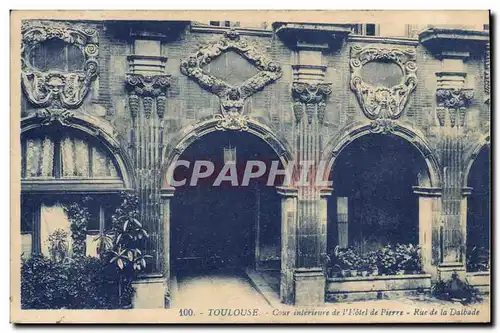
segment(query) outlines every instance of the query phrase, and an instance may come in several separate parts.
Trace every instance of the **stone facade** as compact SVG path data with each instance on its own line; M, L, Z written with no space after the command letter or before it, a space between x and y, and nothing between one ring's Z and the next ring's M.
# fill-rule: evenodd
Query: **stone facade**
M489 32L452 28L429 28L410 38L355 35L349 25L323 25L276 22L268 29L227 28L184 22L82 22L28 21L23 25L21 127L24 136L32 130L59 128L70 133L82 132L95 139L114 161L119 178L54 181L48 177L22 177L22 194L73 191L99 193L130 189L140 194L143 223L150 232L149 251L154 255L151 284L158 284L164 291L166 305L169 301L170 273L169 243L170 202L175 193L166 180L166 171L193 142L214 131L246 131L259 137L270 145L284 165L309 161L326 163L326 178L346 145L360 137L371 134L398 136L418 149L427 167L413 192L419 197L419 239L426 272L436 277L455 271L465 272L466 220L469 170L482 148L490 146ZM283 302L312 305L325 302L325 279L322 268L326 245L327 198L336 188L285 187L277 189L282 198L281 298ZM30 52L45 41L55 39L77 47L83 52L83 70L38 71L31 63ZM380 78L389 71L399 73L396 80Z

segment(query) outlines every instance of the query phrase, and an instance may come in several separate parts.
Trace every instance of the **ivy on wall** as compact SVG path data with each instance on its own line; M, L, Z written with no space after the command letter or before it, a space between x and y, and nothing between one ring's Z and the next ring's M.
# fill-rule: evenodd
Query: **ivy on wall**
M73 254L78 255L85 256L86 248L87 225L90 219L89 204L93 201L89 196L85 196L79 201L75 200L66 205L64 205L70 222L71 237L73 241Z

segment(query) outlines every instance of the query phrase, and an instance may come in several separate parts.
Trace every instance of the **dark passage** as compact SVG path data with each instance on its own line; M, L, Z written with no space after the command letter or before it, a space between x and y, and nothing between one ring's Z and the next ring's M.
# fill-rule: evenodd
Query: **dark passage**
M274 186L266 186L268 171L259 179L251 180L249 186L240 186L247 160L259 160L265 162L269 169L272 160L277 160L275 152L267 144L257 137L248 133L228 132L215 132L206 135L186 149L180 158L191 162L190 168L181 167L176 169L175 180L187 179L187 184L177 188L172 202L171 231L171 255L173 268L179 274L210 272L223 268L242 268L254 266L256 257L257 211L259 216L261 234L260 242L265 244L267 238L279 241L281 220L280 213L280 199ZM222 182L221 186L212 186L224 163L224 148L235 148L236 168L238 172L238 186L232 186L229 181ZM189 185L194 164L196 160L212 161L215 165L214 175L205 179L200 179L195 187Z
M488 148L483 148L472 165L468 178L468 184L472 189L471 195L468 199L467 222L467 271L485 271L489 269L490 235L490 185L491 181L490 176L490 152Z

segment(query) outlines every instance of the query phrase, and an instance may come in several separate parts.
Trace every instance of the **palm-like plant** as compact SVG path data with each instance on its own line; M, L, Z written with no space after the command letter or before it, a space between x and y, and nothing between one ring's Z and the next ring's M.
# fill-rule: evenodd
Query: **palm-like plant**
M126 276L131 277L146 267L147 263L146 259L151 258L151 256L142 253L141 248L144 240L149 237L139 220L138 203L138 198L134 194L128 193L122 193L122 201L112 218L113 222L113 227L112 231L101 237L101 243L103 248L109 245L111 240L111 250L109 251L110 257L109 262L116 265L120 273L118 291L120 300L122 294L123 286L122 285Z

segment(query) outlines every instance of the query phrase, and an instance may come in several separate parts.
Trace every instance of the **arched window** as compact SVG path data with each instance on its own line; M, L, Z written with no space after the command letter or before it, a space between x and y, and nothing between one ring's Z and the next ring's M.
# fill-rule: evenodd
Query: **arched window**
M113 206L118 193L126 188L123 173L116 157L101 140L82 131L74 130L61 132L62 126L45 126L26 131L21 138L21 216L22 252L26 258L35 253L50 255L50 237L62 230L71 253L71 232L70 221L66 207L74 202L85 204L91 216L87 226L87 255L96 255L97 242L94 242L95 237L110 227L110 219L114 211ZM84 202L84 198L92 201Z

